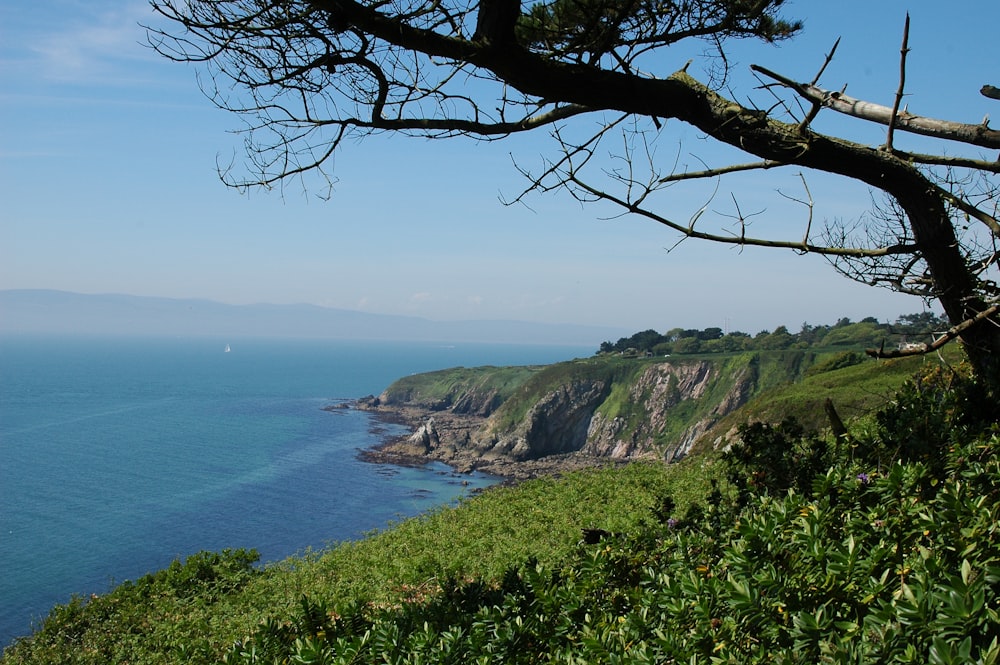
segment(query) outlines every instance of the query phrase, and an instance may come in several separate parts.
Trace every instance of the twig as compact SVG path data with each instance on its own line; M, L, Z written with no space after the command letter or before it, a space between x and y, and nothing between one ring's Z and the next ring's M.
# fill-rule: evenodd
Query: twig
M799 175L803 185L806 194L807 200L804 204L808 208L808 213L806 229L803 238L802 243L804 251L808 251L808 242L811 230L811 226L813 221L814 202L806 180L804 174L800 172Z
M805 232L801 241L802 253L809 253L809 238L811 231L811 227L813 220L814 203L804 175L801 171L798 175L802 182L806 195L806 201L786 194L780 190L777 190L779 195L789 200L807 207L808 212Z
M761 162L748 163L716 168L710 168L700 171L695 171L676 173L663 177L658 180L657 184L663 184L693 179L707 179L730 173L752 170L766 170L786 165L785 163L771 160L765 160Z
M904 31L902 43L900 51L900 70L899 83L888 125L887 138L885 149L891 153L893 149L893 137L896 120L902 98L904 93L905 79L905 68L906 58L909 51L908 44L908 37L910 22L910 17L907 11L904 26Z
M841 38L838 37L825 59L823 64L811 83L812 85L816 85L827 67L830 64L839 45Z
M812 81L810 85L816 85L827 67L831 62L840 42L841 37L838 37L825 59L821 67ZM816 116L822 107L822 105L819 101L813 100L812 105L810 110L798 127L800 134L804 131Z
M685 238L693 238L734 245L792 249L798 253L807 252L829 257L869 258L900 255L912 255L919 248L913 244L901 244L872 248L826 246L809 244L804 246L801 240L787 241L766 239L734 234L726 235L695 230L694 225L707 210L708 204L694 215L687 225L677 222L585 182L573 173L568 173L567 181L595 199L609 202L619 207L628 213L644 217L679 232ZM742 219L745 224L747 218L761 214L761 211L744 216L721 215L728 218Z

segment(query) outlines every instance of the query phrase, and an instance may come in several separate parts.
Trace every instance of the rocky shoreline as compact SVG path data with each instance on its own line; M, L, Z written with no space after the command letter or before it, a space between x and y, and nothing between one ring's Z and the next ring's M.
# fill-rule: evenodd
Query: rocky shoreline
M672 463L684 457L697 446L719 446L732 428L721 421L762 388L760 376L778 377L787 365L773 361L761 368L762 359L755 356L725 362L704 360L621 362L605 359L560 363L544 369L491 367L458 368L408 376L394 382L378 396L370 395L335 407L367 411L378 422L403 425L410 434L392 437L361 453L367 461L405 465L420 465L437 460L460 472L478 471L513 480L555 475L584 468L622 465L641 459Z
M461 446L462 442L470 441L487 420L481 416L398 405L386 405L373 395L350 402L345 402L325 407L327 411L346 408L370 412L379 423L401 425L409 429L410 433L389 438L381 443L359 452L359 458L366 462L407 466L421 466L433 461L445 463L460 473L480 472L501 478L508 484L545 476L554 476L587 468L622 465L628 461L576 452L548 455L535 459L517 460L495 455L484 456L474 448Z

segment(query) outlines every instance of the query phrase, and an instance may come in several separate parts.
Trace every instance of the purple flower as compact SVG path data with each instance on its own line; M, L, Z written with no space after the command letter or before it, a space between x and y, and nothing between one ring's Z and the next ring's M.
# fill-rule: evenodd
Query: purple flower
M868 474L862 472L857 475L856 478L862 485L867 485L870 481Z
M678 520L674 518L669 518L666 523L666 524L669 529L675 529L678 523Z

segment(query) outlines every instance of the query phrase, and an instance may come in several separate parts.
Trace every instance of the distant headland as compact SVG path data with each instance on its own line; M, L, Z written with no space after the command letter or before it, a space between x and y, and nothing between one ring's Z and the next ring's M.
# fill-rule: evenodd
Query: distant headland
M594 347L603 339L616 337L628 331L612 327L499 320L436 321L418 317L377 314L303 304L285 305L268 304L232 305L207 300L148 297L117 294L84 294L51 290L0 290L0 334L73 334L176 335L236 337L272 337L401 341L439 341L473 343L550 344Z

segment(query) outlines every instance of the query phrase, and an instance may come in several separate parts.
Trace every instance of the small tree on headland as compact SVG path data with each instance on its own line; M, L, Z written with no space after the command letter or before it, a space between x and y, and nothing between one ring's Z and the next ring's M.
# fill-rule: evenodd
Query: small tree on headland
M524 132L548 131L555 140L555 151L538 172L523 171L529 180L523 194L563 189L582 201L607 203L675 230L680 236L742 246L772 247L824 256L850 278L939 301L951 326L943 337L921 349L871 351L881 357L929 350L959 337L978 376L994 386L1000 381L1000 291L997 287L1000 228L998 201L1000 162L982 155L953 156L947 147L932 155L899 149L895 133L912 132L940 139L944 145L1000 150L1000 132L989 127L920 117L902 107L910 17L903 31L899 84L892 107L871 104L816 85L836 46L811 81L800 81L758 65L751 67L774 100L770 110L747 106L720 94L726 59L710 87L683 69L658 76L655 67L670 60L656 54L698 40L724 57L728 39L751 38L774 42L795 36L802 24L779 15L783 0L535 0L150 0L175 29L150 30L153 48L173 60L205 63L211 73L206 91L217 105L248 116L248 177L228 180L235 186L269 185L308 171L320 171L343 141L382 132L444 138L462 135L493 140ZM731 214L709 213L707 204L686 220L673 219L656 205L656 196L676 183L788 167L800 172L802 195L784 195L802 205L802 229L794 238L774 239L750 233L748 214L733 197ZM861 183L879 195L870 215L853 226L833 223L815 229L807 175L818 171ZM676 159L658 160L655 149L665 119L676 119L748 155L749 161L678 169ZM829 109L886 126L884 144L875 147L818 132L812 125L817 113ZM616 165L595 158L597 145L612 135L624 136ZM577 122L586 117L598 120L596 126Z

